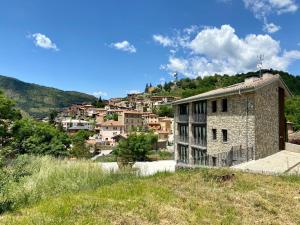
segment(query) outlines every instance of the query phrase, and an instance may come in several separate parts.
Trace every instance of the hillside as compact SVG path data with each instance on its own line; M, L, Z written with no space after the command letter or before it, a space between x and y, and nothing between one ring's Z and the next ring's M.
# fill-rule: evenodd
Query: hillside
M47 158L43 158L41 163L31 168L41 167L30 176L19 180L9 188L6 201L1 203L14 202L13 208L0 216L0 224L66 224L157 224L269 224L300 224L300 195L299 191L300 179L296 176L269 176L235 172L235 177L228 181L222 181L217 178L223 174L230 174L234 171L210 169L201 169L193 171L179 171L173 174L158 174L154 176L145 178L118 174L104 174L100 172L99 166L88 162L80 161L70 163Z
M38 118L47 116L51 110L56 109L64 108L76 103L91 102L95 100L96 98L90 95L78 92L70 91L64 91L57 89L24 82L21 81L14 78L3 76L0 75L0 90L3 90L6 95L16 101L18 107L32 116Z

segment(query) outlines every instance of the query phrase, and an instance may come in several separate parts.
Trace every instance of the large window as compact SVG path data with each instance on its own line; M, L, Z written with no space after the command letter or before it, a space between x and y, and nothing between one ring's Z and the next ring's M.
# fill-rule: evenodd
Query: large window
M222 129L223 142L227 142L228 140L228 131L224 129Z
M182 105L180 105L179 108L179 114L182 115L187 115L188 113L188 105L186 104Z
M194 107L193 108L194 114L206 114L206 101L202 101L194 103Z
M227 112L228 110L228 103L227 99L222 99L222 112Z
M207 138L206 131L206 126L193 126L193 130L194 144L202 146L206 146L206 141L207 143L206 138L207 140L206 136Z
M188 125L181 125L181 123L178 127L179 131L178 129L179 133L179 141L184 142L188 142L188 135L189 137L188 130Z
M208 163L208 158L206 150L199 149L195 148L192 148L192 153L194 164L199 165L207 165Z
M183 145L178 145L178 154L179 158L178 156L180 162L184 163L188 163L189 154L188 153L188 147Z
M213 114L215 112L217 112L217 101L212 101L212 110Z

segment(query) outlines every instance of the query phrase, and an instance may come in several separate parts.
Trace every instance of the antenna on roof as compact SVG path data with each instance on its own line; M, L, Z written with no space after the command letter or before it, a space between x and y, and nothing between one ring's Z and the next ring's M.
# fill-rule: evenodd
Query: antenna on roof
M257 58L258 58L258 62L257 67L259 70L260 79L262 77L262 73L263 65L264 55L260 54Z

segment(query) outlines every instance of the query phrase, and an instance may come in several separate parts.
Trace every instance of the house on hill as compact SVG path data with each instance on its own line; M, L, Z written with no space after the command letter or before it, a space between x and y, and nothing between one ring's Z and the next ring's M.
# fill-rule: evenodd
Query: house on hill
M291 93L284 82L279 75L264 74L261 78L255 77L248 78L243 82L227 87L214 90L194 96L173 102L175 110L175 122L174 126L175 138L175 158L180 165L190 165L229 166L253 159L257 159L265 157L285 149L286 133L286 124L284 112L284 106L285 98L291 96Z

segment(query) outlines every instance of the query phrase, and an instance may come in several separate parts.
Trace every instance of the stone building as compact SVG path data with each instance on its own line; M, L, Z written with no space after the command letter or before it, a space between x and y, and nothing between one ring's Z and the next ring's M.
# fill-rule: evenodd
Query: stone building
M243 82L227 87L214 90L194 96L176 101L173 104L175 108L175 121L174 125L175 139L175 158L180 165L186 165L229 166L253 159L257 159L265 157L285 149L286 132L284 110L284 98L292 95L279 75L264 74L261 78L254 77L248 78Z

